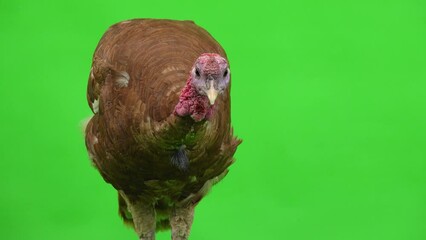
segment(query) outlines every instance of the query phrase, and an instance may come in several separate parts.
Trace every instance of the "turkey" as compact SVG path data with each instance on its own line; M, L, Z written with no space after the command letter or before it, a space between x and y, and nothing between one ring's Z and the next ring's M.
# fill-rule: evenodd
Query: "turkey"
M102 37L94 53L88 84L87 97L89 105L94 114L87 124L85 131L86 147L93 164L99 171L104 180L115 188L118 193L119 214L125 222L133 227L141 240L154 240L156 231L171 228L172 240L183 240L188 238L193 220L194 208L210 189L228 173L228 168L234 161L233 155L241 141L233 135L230 119L230 70L225 52L216 40L206 31L191 21L160 20L154 19L136 19L118 23L110 27Z

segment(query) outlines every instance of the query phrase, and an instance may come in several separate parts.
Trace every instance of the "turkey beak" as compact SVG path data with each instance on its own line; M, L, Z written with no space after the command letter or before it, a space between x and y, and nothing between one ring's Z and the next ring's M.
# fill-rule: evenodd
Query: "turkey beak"
M210 80L210 87L207 91L206 93L211 105L214 105L216 99L218 95L218 91L214 88L214 81L212 80Z

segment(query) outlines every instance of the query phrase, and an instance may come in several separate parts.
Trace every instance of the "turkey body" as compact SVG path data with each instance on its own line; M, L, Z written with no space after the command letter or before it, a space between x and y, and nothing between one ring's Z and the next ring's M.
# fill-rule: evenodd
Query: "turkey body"
M226 58L225 52L209 33L190 21L157 20L151 19L136 19L112 25L103 36L95 51L88 85L87 98L94 115L90 120L86 128L86 146L94 166L98 169L105 181L111 184L119 193L119 212L125 221L134 225L141 239L150 239L145 226L139 227L134 218L138 211L136 205L142 205L148 209L152 206L156 230L170 227L170 217L176 209L192 207L196 205L214 184L224 177L233 161L233 155L241 141L233 136L230 120L230 101L229 88L215 101L214 110L210 118L195 122L191 117L181 117L174 114L174 108L178 102L180 93L188 79L188 75L197 57L204 53L216 53ZM182 169L172 163L171 158L178 153L186 155L188 166ZM140 222L146 222L149 217L141 216Z

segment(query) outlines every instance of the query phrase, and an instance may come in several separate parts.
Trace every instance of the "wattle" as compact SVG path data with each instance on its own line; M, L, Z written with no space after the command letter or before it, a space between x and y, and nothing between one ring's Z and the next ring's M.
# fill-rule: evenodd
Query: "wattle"
M174 113L179 116L183 117L189 115L194 121L198 122L211 117L213 110L213 106L209 102L208 98L204 95L200 95L192 85L191 83L191 79L189 79L186 84L184 88L182 89L181 94L179 98L179 103L175 107Z

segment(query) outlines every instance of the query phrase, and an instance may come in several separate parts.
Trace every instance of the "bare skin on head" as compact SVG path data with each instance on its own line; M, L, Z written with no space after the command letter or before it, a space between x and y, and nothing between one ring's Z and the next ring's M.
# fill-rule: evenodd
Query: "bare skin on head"
M211 116L215 102L218 96L222 94L229 85L230 73L229 67L227 61L218 54L210 53L203 53L196 61L190 72L190 74L186 85L182 91L179 101L175 108L175 113L181 117L189 115L196 121L200 121L204 119L207 119Z
M199 94L207 96L211 105L213 105L215 101L217 96L222 93L228 85L230 76L230 74L227 61L224 58L217 54L209 53L205 53L200 56L197 60L191 72L192 83L197 90Z

